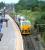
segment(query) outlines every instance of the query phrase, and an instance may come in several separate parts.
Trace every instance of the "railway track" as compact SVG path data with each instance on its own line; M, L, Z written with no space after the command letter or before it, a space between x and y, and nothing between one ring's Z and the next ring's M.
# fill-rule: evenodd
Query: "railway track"
M23 35L22 34L23 42L24 47L23 45L24 49L25 50L35 50L35 48L32 42L30 35L25 35L27 36Z

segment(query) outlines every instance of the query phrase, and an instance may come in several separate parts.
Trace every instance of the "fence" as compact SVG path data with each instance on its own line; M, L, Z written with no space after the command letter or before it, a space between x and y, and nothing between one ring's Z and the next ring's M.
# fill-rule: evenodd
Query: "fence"
M45 24L37 24L37 31L40 32L45 32Z

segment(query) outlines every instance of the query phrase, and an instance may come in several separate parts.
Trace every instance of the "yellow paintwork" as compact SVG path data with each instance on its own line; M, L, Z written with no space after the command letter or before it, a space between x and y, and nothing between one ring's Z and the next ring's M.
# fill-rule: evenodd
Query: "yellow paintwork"
M20 29L25 31L26 29L27 31L31 29L33 27L30 25L22 25L20 28Z

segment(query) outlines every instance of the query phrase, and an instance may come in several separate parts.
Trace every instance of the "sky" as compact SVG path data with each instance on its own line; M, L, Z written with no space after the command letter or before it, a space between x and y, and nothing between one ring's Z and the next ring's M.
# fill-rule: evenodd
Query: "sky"
M18 3L19 0L0 0L1 3L2 1L6 3Z
M19 0L0 0L1 3L2 1L6 3L18 3ZM41 1L45 1L45 0L38 0Z
M45 0L38 0L41 1L45 1Z

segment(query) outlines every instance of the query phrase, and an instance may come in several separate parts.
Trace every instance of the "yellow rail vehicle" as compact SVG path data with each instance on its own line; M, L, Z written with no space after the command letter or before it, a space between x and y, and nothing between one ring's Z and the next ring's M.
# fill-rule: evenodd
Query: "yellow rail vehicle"
M20 21L20 25L19 26L22 34L31 34L30 32L32 27L32 26L29 20L24 20L26 21ZM22 33L25 32L27 33ZM28 33L28 32L29 32L29 33Z
M28 20L23 16L18 15L15 19L15 20L19 27L21 32L21 34L32 34L31 31L32 25L30 21Z

